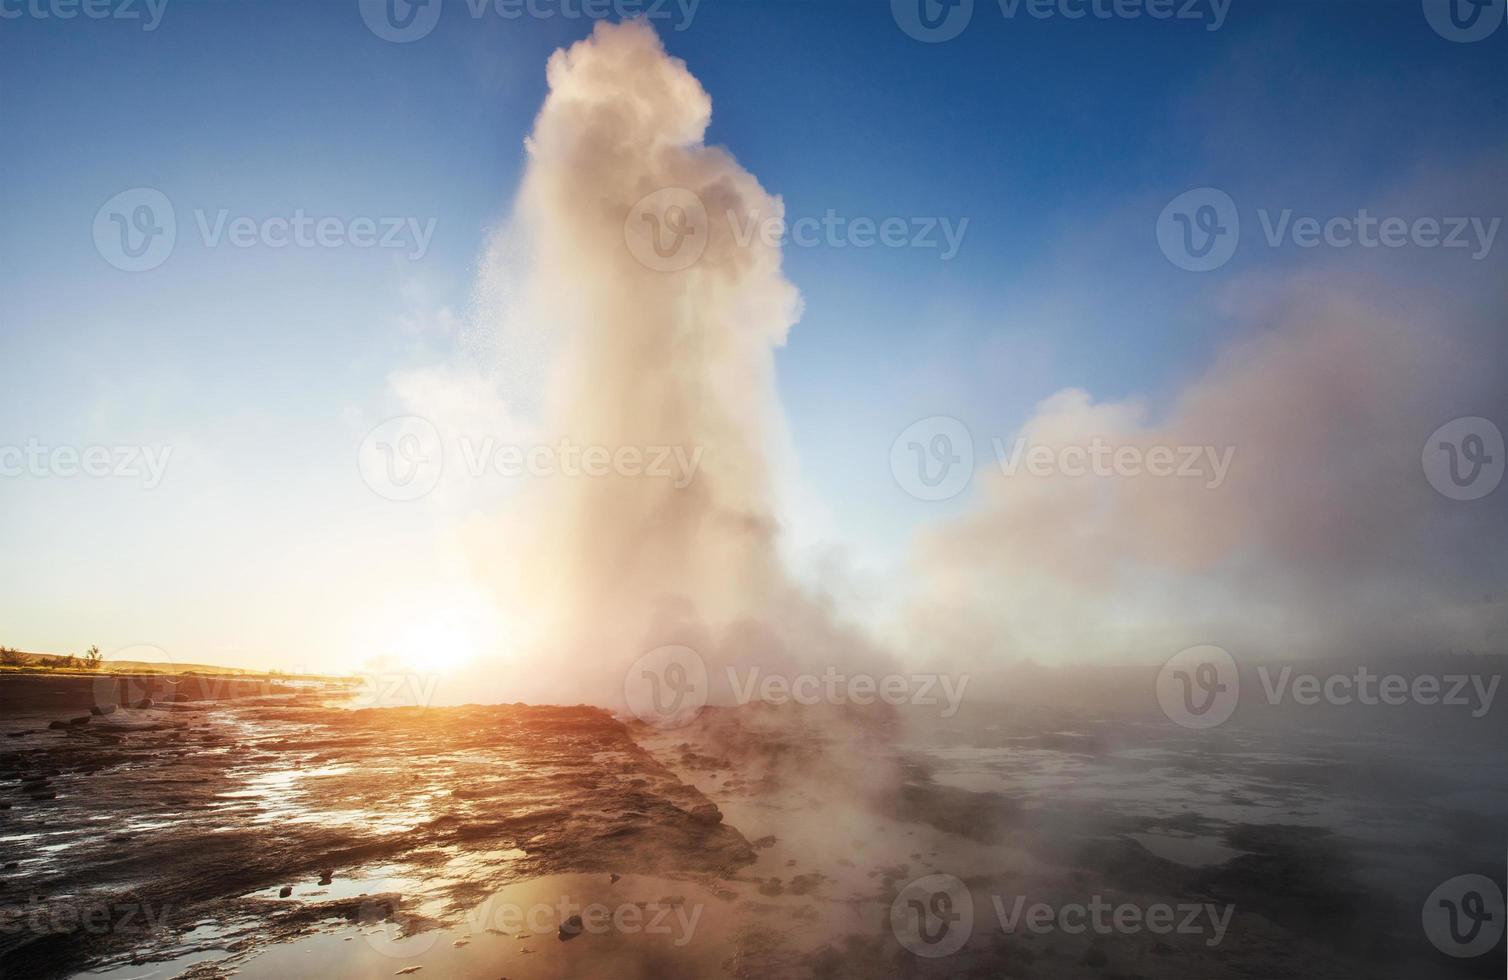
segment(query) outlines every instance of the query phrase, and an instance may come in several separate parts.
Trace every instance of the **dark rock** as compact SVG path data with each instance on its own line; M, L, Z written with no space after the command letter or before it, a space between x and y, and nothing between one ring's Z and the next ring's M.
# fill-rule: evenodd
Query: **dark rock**
M69 725L74 726L81 726L89 724L92 716L86 715L70 719Z
M710 802L694 807L689 813L690 818L696 822L708 825L715 825L722 822L723 816L716 805Z
M279 897L285 898L290 896L292 893L292 887L284 885L279 892Z
M61 720L56 720L49 723L49 729L54 730L61 730L69 727L69 723Z
M153 708L155 703L152 698L148 697L149 698L142 698L130 706L136 709L148 709Z
M117 709L116 704L109 704L107 705L97 705L90 708L91 715L98 716L112 715Z
M580 915L573 915L561 924L558 931L560 941L568 941L575 938L580 935L583 929L583 921Z
M609 880L610 878L610 883L615 883L620 880L620 876L616 873L610 873Z

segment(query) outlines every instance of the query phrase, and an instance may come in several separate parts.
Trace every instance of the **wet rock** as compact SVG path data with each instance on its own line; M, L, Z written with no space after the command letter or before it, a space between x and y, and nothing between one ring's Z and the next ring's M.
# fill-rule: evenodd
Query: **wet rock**
M560 941L568 941L580 935L583 929L583 921L580 915L573 915L562 923L559 927L558 933Z
M797 895L806 895L811 893L825 880L825 876L820 873L815 872L793 876L790 887L791 893Z
M690 818L695 822L707 825L715 825L721 823L723 819L723 815L715 804L709 802L695 807L689 812Z

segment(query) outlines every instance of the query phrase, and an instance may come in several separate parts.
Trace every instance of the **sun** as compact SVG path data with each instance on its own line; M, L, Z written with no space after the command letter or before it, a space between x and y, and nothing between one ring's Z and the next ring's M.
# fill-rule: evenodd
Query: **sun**
M392 643L394 656L413 669L450 672L474 660L480 652L478 638L459 610L438 610L401 626Z
M424 673L454 673L498 646L499 632L497 617L490 604L476 590L460 586L435 586L390 595L383 603L366 609L354 625L351 659L362 666L375 665Z

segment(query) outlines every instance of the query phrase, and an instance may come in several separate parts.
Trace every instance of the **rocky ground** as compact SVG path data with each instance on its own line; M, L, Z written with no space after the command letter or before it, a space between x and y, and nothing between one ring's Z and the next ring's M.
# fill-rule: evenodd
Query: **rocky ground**
M350 710L312 691L123 707L107 714L5 712L0 749L0 976L132 978L364 978L418 973L475 980L733 978L1010 977L1026 978L1495 977L1502 957L1447 958L1424 941L1419 914L1430 888L1452 874L1483 873L1501 884L1506 792L1501 745L1242 729L1203 733L1080 709L984 709L949 719L894 710L762 704L709 709L672 731L623 722L596 708L510 706ZM1029 926L1011 912L1016 904L1174 910L1179 928ZM934 905L940 882L953 890L950 905Z
M753 859L750 845L708 803L630 739L624 726L599 709L514 706L343 711L313 695L156 705L51 728L47 717L7 714L0 776L0 974L51 978L124 955L139 962L185 956L184 936L203 931L210 945L243 960L269 944L298 938L331 919L396 924L401 934L449 922L505 883L563 872L683 874L716 879ZM388 892L374 887L396 880L408 887Z

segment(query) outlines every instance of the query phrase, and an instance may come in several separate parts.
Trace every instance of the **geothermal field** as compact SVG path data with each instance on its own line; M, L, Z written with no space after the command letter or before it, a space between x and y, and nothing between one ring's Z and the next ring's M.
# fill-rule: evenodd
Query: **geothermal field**
M1508 162L1504 0L1218 1L343 0L338 3L0 0L0 125L9 176L0 193L0 769L0 977L42 980L429 980L945 980L1426 980L1507 976L1508 568L1505 202Z

